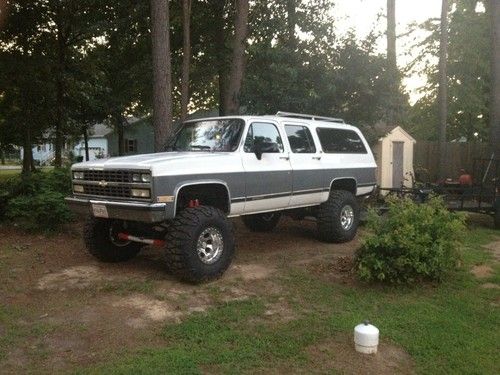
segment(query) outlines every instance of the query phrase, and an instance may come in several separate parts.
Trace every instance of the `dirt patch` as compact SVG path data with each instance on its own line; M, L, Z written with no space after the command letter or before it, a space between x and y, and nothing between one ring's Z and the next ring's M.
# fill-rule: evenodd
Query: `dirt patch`
M492 242L489 244L484 246L484 248L488 250L492 253L493 257L496 262L500 262L500 240Z
M480 279L485 278L491 277L493 273L493 269L490 266L486 265L477 265L472 268L471 273L476 277Z
M123 297L111 303L112 307L123 308L131 308L137 310L138 314L138 317L132 320L129 325L135 328L142 328L148 325L145 321L146 320L156 321L177 320L184 314L180 311L180 308L165 301L160 301L148 296L139 294L125 297Z
M235 279L241 279L245 281L249 281L265 279L270 277L275 271L272 266L266 266L258 264L241 264L237 265L233 265L228 271L224 278Z
M414 365L410 356L403 349L391 344L382 342L378 348L378 353L369 355L355 352L352 337L344 336L330 339L319 344L307 348L307 353L310 359L315 365L317 373L325 373L335 371L344 374L371 374L375 375L384 374L414 374Z
M46 274L38 282L37 289L42 290L58 290L63 291L69 289L83 289L88 287L93 284L97 283L104 280L111 280L112 278L108 273L100 271L100 267L88 265L84 265L80 266L76 266L67 268L60 271Z
M331 281L339 282L345 284L354 284L356 281L354 269L354 256L340 256L328 262L317 262L307 265L307 269L313 274Z
M284 298L280 298L280 300L274 303L267 304L264 312L264 316L280 322L281 323L286 323L291 321L297 319L297 315L293 311Z
M487 289L500 289L500 285L492 283L485 283L481 285L482 288Z

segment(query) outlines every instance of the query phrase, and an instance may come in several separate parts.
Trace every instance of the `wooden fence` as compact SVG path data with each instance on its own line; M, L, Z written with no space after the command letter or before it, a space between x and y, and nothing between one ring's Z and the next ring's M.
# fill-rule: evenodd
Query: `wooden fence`
M472 174L473 160L477 158L490 158L488 144L484 143L447 143L446 148L447 172L448 177L456 179L460 174L460 170L464 169ZM418 173L418 169L423 168L428 171L428 177L431 182L437 181L439 168L439 151L437 142L433 142L417 141L414 147L414 159L413 163L415 172Z

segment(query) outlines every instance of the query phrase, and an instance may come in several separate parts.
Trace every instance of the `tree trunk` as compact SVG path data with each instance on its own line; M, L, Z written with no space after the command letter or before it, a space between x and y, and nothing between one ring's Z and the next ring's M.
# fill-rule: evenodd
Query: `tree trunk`
M190 33L191 0L182 0L183 33L183 56L182 61L181 84L181 122L184 122L187 118L189 98L189 85L190 63L191 54Z
M225 99L227 87L226 40L225 31L225 0L214 0L213 6L214 24L214 31L215 53L217 64L218 83L219 93L219 116L223 116L226 114L225 105L226 100Z
M447 177L445 153L446 153L446 143L447 111L447 56L448 34L448 0L442 0L441 26L440 45L439 68L439 88L438 95L439 117L439 177L441 180Z
M117 131L118 153L119 156L123 156L125 154L124 133L124 120L122 115L121 114L117 114L114 119L116 131Z
M288 43L291 50L294 52L297 46L297 42L295 32L296 22L297 24L296 17L296 0L287 0L286 4L287 10L287 17L288 39Z
M491 0L491 45L492 49L491 56L491 89L490 112L490 142L492 150L495 154L496 159L500 160L500 0Z
M89 152L88 137L88 133L87 126L84 126L83 129L84 146L85 150L85 160L88 161L89 161Z
M55 131L55 138L54 142L55 152L55 167L61 167L62 165L63 132L64 122L64 86L63 79L65 67L65 42L62 30L62 26L58 25L57 34L57 51L58 55L56 85L56 108Z
M6 161L5 160L5 151L3 146L0 146L0 156L1 164L4 165L5 165Z
M156 152L162 151L172 131L171 68L170 46L169 33L169 4L168 0L151 0L151 24L153 71L153 121L155 141L154 147Z
M397 71L396 38L396 25L395 8L395 4L396 0L387 0L387 56L388 66L392 73L393 72Z
M22 172L23 176L28 176L31 174L33 163L32 147L31 136L31 131L28 127L23 138L23 157Z
M389 99L387 105L387 119L388 125L395 126L400 117L399 114L399 74L397 64L396 39L396 17L395 12L396 8L396 0L387 0L387 69L389 89Z
M247 36L249 5L249 0L236 0L236 6L235 29L233 44L231 65L228 84L225 99L225 108L226 114L239 114L240 106L239 99L241 87L244 75L245 55L245 44Z

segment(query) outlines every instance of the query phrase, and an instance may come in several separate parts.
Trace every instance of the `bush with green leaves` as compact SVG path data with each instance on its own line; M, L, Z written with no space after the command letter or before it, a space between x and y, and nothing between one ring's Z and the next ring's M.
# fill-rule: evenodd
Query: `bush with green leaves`
M442 200L437 197L433 197L423 204L418 204L408 199L393 199L388 201L388 213L381 216L372 211L369 215L368 222L369 235L362 241L362 245L356 256L356 270L359 278L365 281L376 281L399 284L423 281L441 281L450 271L456 267L458 261L461 237L465 231L465 217L461 214L454 213L447 210Z
M71 220L72 216L63 198L71 193L71 179L69 169L55 169L47 172L38 171L28 176L16 176L4 181L0 185L0 218L4 217L23 226L27 229L46 230L55 230L60 228L64 224Z

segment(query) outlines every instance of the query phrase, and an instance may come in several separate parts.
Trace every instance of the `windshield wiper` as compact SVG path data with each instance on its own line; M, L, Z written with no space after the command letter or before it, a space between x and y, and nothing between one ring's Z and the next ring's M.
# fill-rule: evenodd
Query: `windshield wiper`
M210 146L200 145L190 145L189 147L192 149L209 150L211 150L211 147Z

